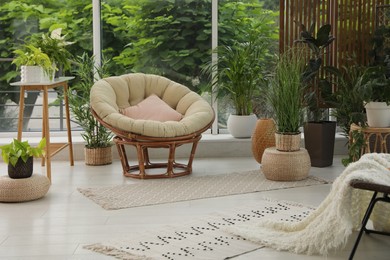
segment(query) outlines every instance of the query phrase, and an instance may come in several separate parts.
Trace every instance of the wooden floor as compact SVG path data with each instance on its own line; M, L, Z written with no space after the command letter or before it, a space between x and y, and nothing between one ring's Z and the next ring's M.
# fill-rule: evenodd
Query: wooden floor
M316 206L323 200L328 193L331 185L323 185L255 193L150 206L110 211L105 210L93 203L78 192L77 187L91 187L129 183L135 181L122 176L119 160L108 166L86 166L83 161L76 161L72 168L67 161L52 161L52 186L47 194L43 199L26 203L0 203L0 259L40 260L53 259L59 260L66 259L113 259L103 255L82 249L83 245L102 241L137 231L147 231L170 224L178 224L210 214L218 210L231 209L264 197L279 200L288 200ZM194 161L194 176L224 173L238 171L257 169L259 166L253 158L246 157L238 158L201 158ZM345 249L335 252L326 258L317 256L305 256L282 252L278 252L271 249L261 249L234 259L288 259L292 260L311 259L347 259L356 235L355 233L348 243ZM355 259L390 259L390 238L376 235L364 236L357 252ZM311 174L329 180L336 178L344 169L340 162L340 157L336 157L332 167L311 169ZM44 170L36 159L35 172L40 173ZM2 161L0 168L2 175L6 174L6 166Z

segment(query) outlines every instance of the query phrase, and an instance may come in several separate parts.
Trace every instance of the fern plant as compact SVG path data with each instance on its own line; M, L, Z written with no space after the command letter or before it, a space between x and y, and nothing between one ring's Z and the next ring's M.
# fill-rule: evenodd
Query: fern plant
M12 63L16 65L19 70L21 66L41 66L46 74L48 75L52 75L54 71L54 69L52 65L52 62L47 54L45 53L39 48L31 44L24 44L26 45L22 45L20 49L17 49L13 52L16 56L13 61Z

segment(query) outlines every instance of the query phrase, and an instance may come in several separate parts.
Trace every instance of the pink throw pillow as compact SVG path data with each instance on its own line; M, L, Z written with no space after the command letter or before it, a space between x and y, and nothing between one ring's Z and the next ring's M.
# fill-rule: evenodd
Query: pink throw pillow
M120 113L133 119L153 120L162 122L169 121L180 121L183 116L178 112L172 108L157 96L153 94L134 106L131 106L124 109L120 109Z

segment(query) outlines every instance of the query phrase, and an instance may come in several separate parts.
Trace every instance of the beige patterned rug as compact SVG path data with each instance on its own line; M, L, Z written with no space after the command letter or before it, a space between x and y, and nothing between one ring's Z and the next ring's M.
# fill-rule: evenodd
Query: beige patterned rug
M263 246L249 241L241 237L230 234L225 231L225 227L243 223L255 225L256 221L268 219L291 222L300 221L311 213L315 209L292 202L282 201L274 201L266 199L262 199L255 204L236 209L226 212L220 212L207 217L190 222L182 225L168 226L159 229L155 229L151 232L134 233L130 234L125 237L118 237L112 240L84 246L87 249L120 259L144 260L149 259L168 259L172 260L205 259L229 259L263 248Z
M198 177L188 176L170 179L162 179L142 180L138 183L134 184L125 184L114 186L90 188L77 188L80 192L105 209L110 210L174 202L216 197L257 192L315 185L326 184L330 182L312 176L300 181L294 181L284 182L267 180L259 169L245 172L203 176Z

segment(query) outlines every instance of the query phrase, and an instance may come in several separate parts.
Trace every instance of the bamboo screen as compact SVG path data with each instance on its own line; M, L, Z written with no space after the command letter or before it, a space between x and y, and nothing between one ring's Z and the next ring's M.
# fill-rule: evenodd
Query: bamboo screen
M370 48L370 38L374 30L377 22L376 17L376 10L382 6L390 4L390 0L280 0L280 32L279 45L281 53L288 46L293 46L295 40L300 38L300 31L296 22L304 24L308 29L314 21L317 29L328 22L332 27L332 34L336 39L328 48L327 52L324 58L324 65L328 65L340 67L346 63L348 58L355 57L358 63L368 65L368 51Z

